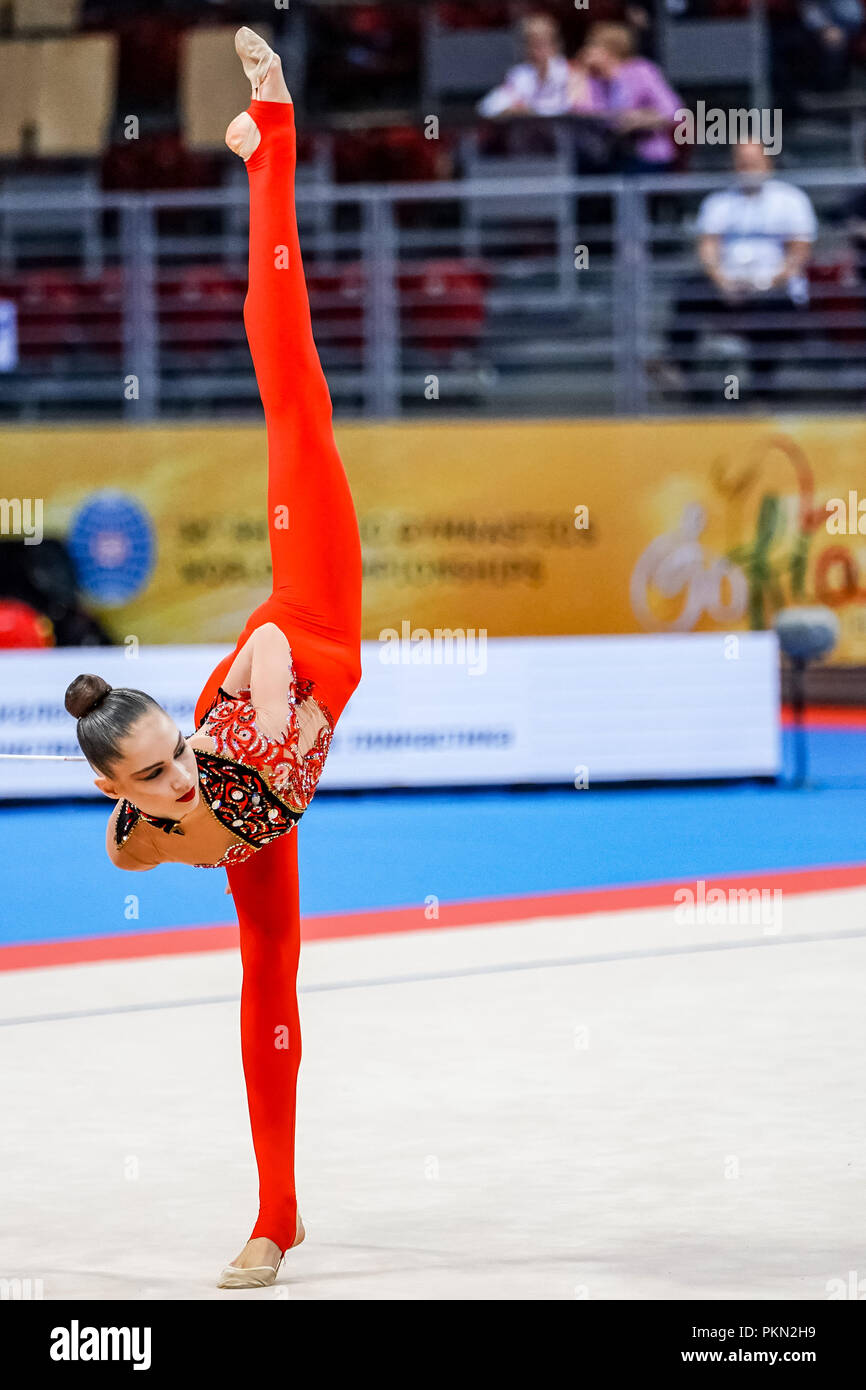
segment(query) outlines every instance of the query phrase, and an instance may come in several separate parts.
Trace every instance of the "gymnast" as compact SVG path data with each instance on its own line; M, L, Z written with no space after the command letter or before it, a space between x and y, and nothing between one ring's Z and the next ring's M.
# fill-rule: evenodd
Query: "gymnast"
M248 1243L217 1281L222 1288L260 1287L274 1282L285 1252L305 1238L295 1191L294 1165L296 1088L301 1045L296 986L300 934L296 828L317 787L337 721L360 680L361 554L356 510L333 435L331 400L314 343L294 207L295 113L277 54L249 28L239 29L234 44L253 89L250 105L227 128L226 143L246 164L250 192L249 277L243 317L265 415L268 459L267 507L273 583L269 598L251 614L232 652L216 666L195 704L195 733L185 739L161 705L141 690L112 687L96 674L77 675L66 691L66 710L77 718L77 738L101 791L117 802L107 824L106 849L114 865L141 872L171 861L200 868L225 866L238 918L243 975L240 1015L242 1057L259 1182L259 1211ZM288 1048L274 1043L288 1029Z

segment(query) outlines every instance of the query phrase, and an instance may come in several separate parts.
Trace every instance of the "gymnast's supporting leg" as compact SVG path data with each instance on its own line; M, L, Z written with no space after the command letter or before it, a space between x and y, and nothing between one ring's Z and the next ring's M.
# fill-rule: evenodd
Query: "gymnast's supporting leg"
M296 830L256 853L250 860L228 867L227 872L238 917L243 974L240 1015L242 1055L253 1141L259 1174L259 1211L246 1252L234 1264L257 1265L276 1259L296 1241L298 1211L295 1191L294 1164L296 1085L302 1051L296 987L300 939Z

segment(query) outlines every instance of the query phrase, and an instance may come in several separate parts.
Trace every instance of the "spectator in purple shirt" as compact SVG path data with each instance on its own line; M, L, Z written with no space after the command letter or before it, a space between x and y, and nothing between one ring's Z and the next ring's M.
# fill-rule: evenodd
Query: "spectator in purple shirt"
M634 56L635 46L633 34L627 26L613 23L595 23L590 29L577 59L590 74L594 93L593 110L612 116L615 129L622 137L631 137L625 151L617 160L617 168L625 172L663 172L673 168L677 152L672 135L678 111L682 110L682 100L669 86L658 66L648 59Z

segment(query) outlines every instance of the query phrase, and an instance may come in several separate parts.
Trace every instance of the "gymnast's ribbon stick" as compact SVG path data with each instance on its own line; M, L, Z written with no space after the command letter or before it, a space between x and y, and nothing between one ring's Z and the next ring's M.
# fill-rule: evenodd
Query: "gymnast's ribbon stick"
M0 753L0 758L4 759L45 760L78 761L86 762L88 760L82 755L51 755L29 754L12 754Z
M0 759L27 760L49 760L86 762L89 760L82 755L65 755L21 754L0 753ZM184 735L185 739L193 736L191 735Z

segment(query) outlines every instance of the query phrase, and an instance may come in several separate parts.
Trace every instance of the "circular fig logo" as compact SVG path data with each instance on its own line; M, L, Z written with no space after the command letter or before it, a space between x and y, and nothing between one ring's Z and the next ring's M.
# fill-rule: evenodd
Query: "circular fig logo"
M100 603L118 605L129 601L141 592L153 568L155 557L155 533L149 515L137 500L118 491L105 490L87 497L73 518L67 542L76 568L79 583L88 598Z

